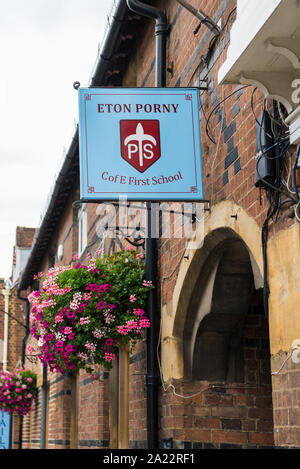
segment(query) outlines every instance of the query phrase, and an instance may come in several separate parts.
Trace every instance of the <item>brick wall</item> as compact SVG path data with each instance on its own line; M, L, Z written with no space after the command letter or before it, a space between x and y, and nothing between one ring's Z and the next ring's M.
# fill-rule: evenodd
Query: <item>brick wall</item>
M12 449L18 449L19 447L20 428L20 420L19 416L13 415L12 420Z
M35 228L22 227L18 226L16 229L16 246L19 247L30 248L32 244L33 239L35 232Z
M160 441L163 446L163 440L173 439L173 448L192 448L196 449L217 448L260 448L273 446L273 414L269 359L268 330L264 316L252 311L247 316L244 328L243 339L244 367L244 383L233 383L229 384L217 382L199 381L188 382L179 380L172 382L178 395L185 396L185 398L174 395L171 388L161 393L160 404ZM191 399L186 397L194 395Z
M66 375L58 375L57 373L50 375L50 384L48 398L49 413L48 422L48 449L66 449L70 448L71 428L71 378Z
M105 371L100 367L97 367L96 374L98 379L94 381L83 371L80 374L78 408L78 448L83 449L91 449L108 448L110 435L109 430L109 373Z
M144 343L138 343L130 358L130 391L129 398L130 402L129 407L129 441L130 448L146 448L147 436L146 432L147 424L146 393L145 385L146 363L146 348Z
M280 373L273 375L272 380L274 407L274 436L276 446L287 448L295 447L299 447L300 433L300 376L299 365L294 363L288 355L290 354L282 353L274 359L273 368L276 372L281 369Z
M244 88L236 85L218 86L217 74L220 66L226 58L226 49L229 43L229 35L225 34L215 50L208 68L200 65L202 56L206 53L211 38L203 26L195 38L193 31L197 25L197 20L184 9L172 2L157 2L157 6L166 11L171 27L171 33L168 40L168 53L167 64L173 71L167 74L167 86L189 86L195 84L208 87L208 91L200 91L200 110L204 187L205 198L214 204L226 199L233 200L245 210L257 223L260 229L266 217L267 205L265 192L255 187L255 174L256 126L255 116L260 114L263 104L263 97L258 90L253 96L253 113L251 107L251 96L254 91L253 87ZM162 305L169 303L176 283L179 265L185 246L184 240L160 240L161 245L159 257L159 273L161 284ZM291 388L290 379L285 376L286 387L285 396L286 400L284 410L282 401L274 400L274 409L280 404L274 415L276 424L275 443L295 445L297 441L297 425L290 423L289 412L295 414L298 410L297 391L295 383ZM154 51L153 24L150 22L143 32L143 39L140 48L140 57L143 57L143 67L137 68L137 83L141 86L154 86ZM249 436L241 435L241 440L235 444L272 444L272 439L269 433L271 422L263 420ZM235 6L235 1L225 1L215 2L198 2L197 6L202 9L211 17L222 15L222 25ZM276 223L270 225L270 237L295 223L295 218L290 215L288 208L283 207ZM201 443L210 443L213 438L213 430L207 429L206 438ZM177 421L178 429L187 441L187 434L181 429L182 419ZM224 440L219 440L219 444L226 444L225 436L229 433L219 428L218 432L223 431ZM260 401L253 399L253 410L246 415L255 414L255 407ZM268 437L258 431L265 426ZM281 392L282 386L277 383L277 393ZM215 433L215 438L220 438L221 433ZM172 420L172 412L168 410L168 415ZM291 376L295 379L296 369ZM232 439L232 431L227 437ZM209 124L205 121L210 115ZM282 378L276 377L278 383ZM266 399L270 401L270 394Z
M167 65L170 70L167 75L167 87L196 85L207 86L207 91L201 91L201 107L200 111L204 185L205 197L214 204L226 199L233 200L250 214L261 228L267 209L265 194L260 192L255 186L255 119L250 104L253 89L234 86L217 86L217 72L226 57L229 35L225 34L214 51L208 70L203 64L202 57L206 54L212 36L203 25L197 35L192 34L199 22L175 1L157 1L156 6L166 11L171 28L167 46ZM181 448L268 447L273 445L272 406L267 325L262 314L252 309L244 329L244 360L245 382L235 384L178 381L173 383L179 394L187 395L204 391L191 399L183 399L160 389L160 442L172 438L174 446ZM108 406L109 400L108 375L102 372L100 381L91 382L87 376L81 373L79 387L79 408L78 431L80 448L104 448L108 446L109 437ZM52 373L49 379L49 391L48 448L70 448L71 397L71 379ZM130 358L130 448L141 448L146 446L146 407L144 379L146 363L145 344L139 344ZM294 434L287 438L285 424L294 422L298 412L299 396L297 389L298 374L294 368L287 368L286 374L272 379L275 392L276 423L275 443L281 445L285 442L291 445L295 444L298 427L293 423ZM134 56L128 66L138 86L155 86L155 48L154 21L144 20ZM185 239L160 239L158 284L161 305L171 301L177 277L178 269L185 247ZM78 249L77 209L71 203L79 198L78 189L66 203L66 210L56 230L51 243L51 252L56 254L58 245L64 245L64 254L60 264L68 264ZM202 1L196 4L212 17L222 17L222 25L236 4L235 0ZM101 241L97 235L97 204L89 204L87 209L88 217L88 252L98 250ZM31 423L31 445L38 445L40 400ZM263 104L262 94L255 92L254 111L258 116ZM280 225L281 229L294 223L294 219L282 218ZM117 242L107 243L107 250L121 248ZM293 413L289 413L289 403L292 398L296 402ZM44 269L48 268L47 255L44 260ZM210 115L209 126L205 123ZM279 228L277 224L272 234ZM231 97L222 101L232 93Z
M9 370L13 369L18 362L21 366L22 345L23 339L25 335L26 331L24 327L26 323L26 304L21 300L17 297L17 285L11 290L11 294L9 300L9 311L10 315L9 320L9 329L8 352L8 368Z

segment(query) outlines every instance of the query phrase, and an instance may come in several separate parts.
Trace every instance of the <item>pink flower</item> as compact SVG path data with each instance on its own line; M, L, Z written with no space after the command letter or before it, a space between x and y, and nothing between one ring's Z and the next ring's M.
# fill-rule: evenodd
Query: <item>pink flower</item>
M34 352L34 348L30 343L27 347L27 352L30 354Z
M101 330L97 329L96 329L92 332L94 337L98 339L101 339L104 335L104 334Z
M65 349L67 352L71 352L75 350L74 346L75 348L75 346L68 344L70 345L66 345L65 348Z
M88 324L90 321L88 317L81 317L80 320L80 325Z
M139 308L136 308L133 310L133 314L135 314L139 316L142 316L144 314L144 310Z
M139 326L142 327L146 328L150 327L150 321L146 318L142 318L144 319L140 319L139 322Z
M66 317L70 319L71 319L75 317L75 312L74 311L70 311L66 313Z
M138 260L142 258L143 258L143 254L141 253L136 255L136 260Z
M130 296L130 302L135 302L136 301L136 297L134 294Z
M130 320L126 322L126 327L128 331L137 329L138 327L138 322L133 320Z
M96 291L98 287L98 284L96 283L92 284L90 284L85 288L86 292L88 290L92 291Z
M152 281L150 281L144 280L143 282L143 286L150 287L152 286Z
M109 362L115 359L115 354L111 353L107 353L106 351L105 355L105 359L108 363Z
M108 325L111 321L112 323L115 319L115 316L112 314L107 310L105 311L104 312L105 321Z
M82 298L82 296L80 292L74 293L72 301L70 303L70 308L71 310L75 310L80 306L80 302ZM67 312L66 315L68 314Z
M97 304L97 308L102 310L105 305L106 304L102 301L101 301Z
M87 342L85 345L85 349L86 348L92 352L94 353L96 350L96 344L91 343Z
M127 335L128 334L128 330L127 326L121 326L123 325L119 326L118 325L118 329L117 327L119 333L123 335Z
M79 259L78 253L77 255L76 253L73 257L73 260L75 260Z

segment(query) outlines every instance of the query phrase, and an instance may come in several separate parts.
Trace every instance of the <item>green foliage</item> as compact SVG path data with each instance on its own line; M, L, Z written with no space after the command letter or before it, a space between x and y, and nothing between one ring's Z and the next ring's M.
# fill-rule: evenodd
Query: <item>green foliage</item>
M143 256L136 251L119 251L109 256L104 255L100 258L90 258L85 265L78 262L70 266L56 266L43 276L42 289L29 294L29 300L32 304L31 318L33 327L31 331L33 336L38 340L38 350L41 361L48 364L50 369L65 372L73 369L84 368L91 373L91 363L102 364L106 369L110 369L113 361L118 353L119 346L126 344L132 346L139 340L143 340L143 328L151 326L145 315L145 308L147 293L152 286L144 278L145 266Z

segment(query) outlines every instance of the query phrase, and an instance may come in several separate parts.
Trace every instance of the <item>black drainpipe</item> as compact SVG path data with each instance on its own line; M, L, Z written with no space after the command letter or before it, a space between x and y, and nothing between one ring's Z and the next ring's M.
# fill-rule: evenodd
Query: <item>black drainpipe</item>
M29 315L30 305L28 299L21 296L20 291L18 288L17 292L17 296L20 300L25 302L25 306L26 326L26 331L22 341L22 346L21 359L22 367L24 367L25 363L25 354L26 342L30 332L29 331ZM22 449L22 443L23 423L23 418L24 417L20 416L19 438L19 449Z
M148 295L147 304L147 312L152 326L147 330L147 370L146 379L147 403L147 439L148 449L154 449L158 448L158 397L159 371L157 359L158 334L160 326L160 313L157 307L157 284L156 288L151 290ZM166 39L168 32L168 27L165 15L157 9L149 5L147 5L137 0L126 0L129 9L140 15L155 19L156 23L155 27L156 43L156 70L155 87L166 87ZM146 274L147 280L152 280L154 285L157 278L157 250L156 239L151 237L151 202L147 202L147 224L148 228L146 240Z

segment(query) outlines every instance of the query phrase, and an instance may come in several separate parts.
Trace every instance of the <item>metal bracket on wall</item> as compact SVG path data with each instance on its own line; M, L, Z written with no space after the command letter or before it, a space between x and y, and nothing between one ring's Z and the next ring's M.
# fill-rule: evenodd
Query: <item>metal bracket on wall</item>
M136 237L135 234L136 234L140 231L144 231L143 228L138 227L132 228L132 232L129 237L126 233L127 229L128 231L128 227L123 227L117 226L112 229L117 233L121 235L121 238L125 239L128 243L137 248L142 247L140 248L145 249L145 237L144 237L139 234ZM107 230L108 228L109 227L104 228Z

